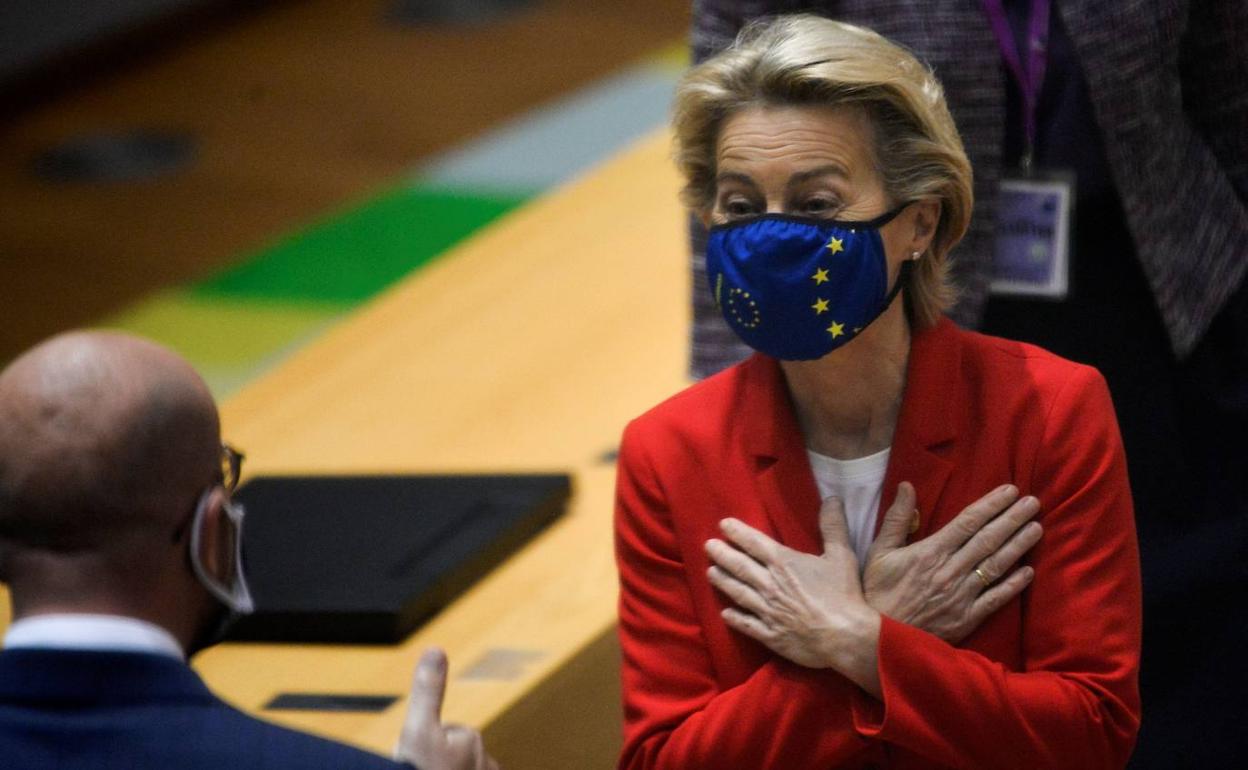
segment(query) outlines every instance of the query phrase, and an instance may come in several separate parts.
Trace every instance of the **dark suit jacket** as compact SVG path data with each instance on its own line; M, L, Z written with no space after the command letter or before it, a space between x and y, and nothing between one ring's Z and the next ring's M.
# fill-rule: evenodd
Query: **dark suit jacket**
M1248 272L1248 58L1242 50L1248 35L1248 4L1240 0L1060 0L1054 3L1075 46L1085 74L1110 165L1141 264L1159 308L1174 351L1182 358L1190 353ZM931 66L940 80L974 170L975 207L969 233L953 253L952 265L963 294L954 316L962 325L975 326L988 293L997 193L1002 166L1006 97L999 50L980 0L694 0L693 51L698 61L728 46L745 23L762 16L805 11L869 27L908 47ZM723 322L707 288L700 249L696 242L693 260L695 316L693 370L701 377L750 354Z
M154 654L13 649L0 652L0 767L10 770L274 770L323 768L337 770L412 770L374 754L264 722L236 710L213 695L194 671L180 661Z
M891 768L1117 768L1126 763L1139 722L1140 576L1125 461L1106 385L1096 371L1024 344L962 331L947 321L915 335L881 505L890 504L900 480L912 481L922 522L914 538L928 537L988 490L1008 481L1040 499L1044 538L1026 557L1036 572L1030 587L957 646L885 617L878 643L882 704L838 674L795 666L727 626L719 615L725 600L709 585L704 547L722 518L734 516L793 548L813 553L822 550L816 521L821 502L781 370L775 361L760 355L695 385L629 424L620 452L616 518L626 743L620 766L632 770Z

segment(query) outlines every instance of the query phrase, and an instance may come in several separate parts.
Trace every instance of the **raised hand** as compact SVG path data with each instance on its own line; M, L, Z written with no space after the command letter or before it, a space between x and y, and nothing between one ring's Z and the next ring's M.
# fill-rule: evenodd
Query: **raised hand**
M1041 509L1035 497L1019 497L1019 490L1010 484L999 487L965 508L960 514L931 536L906 546L905 540L915 509L914 487L903 481L892 506L887 511L878 536L867 555L862 587L868 605L888 617L932 633L952 643L959 642L1028 585L1035 574L1030 566L1013 569L1018 560L1040 540L1043 531L1040 523L1031 520Z
M396 759L414 764L420 770L499 770L497 763L486 753L481 735L475 730L461 725L442 725L441 712L447 677L447 658L440 649L431 648L422 655L414 675L408 712L395 753Z

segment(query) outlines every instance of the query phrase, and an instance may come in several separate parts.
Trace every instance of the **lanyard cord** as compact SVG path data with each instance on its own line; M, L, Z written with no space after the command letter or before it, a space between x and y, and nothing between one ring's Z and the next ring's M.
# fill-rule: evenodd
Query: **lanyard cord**
M999 46L1003 60L1019 86L1023 99L1023 112L1025 148L1021 163L1025 172L1031 170L1038 127L1037 109L1040 93L1044 80L1047 61L1051 0L1031 0L1031 6L1026 40L1025 63L1007 17L1002 0L981 0Z

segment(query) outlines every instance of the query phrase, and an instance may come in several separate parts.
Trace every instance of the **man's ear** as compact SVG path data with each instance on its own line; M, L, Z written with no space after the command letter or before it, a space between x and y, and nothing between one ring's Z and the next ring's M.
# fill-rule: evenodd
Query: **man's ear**
M224 510L227 497L225 490L218 486L209 491L205 506L202 528L199 535L198 554L201 563L206 571L223 583L228 583L231 577L233 553L233 544L225 530L231 524L226 521L228 517Z
M712 211L710 207L704 209L700 209L695 212L695 215L705 229L709 229L711 226L711 221Z

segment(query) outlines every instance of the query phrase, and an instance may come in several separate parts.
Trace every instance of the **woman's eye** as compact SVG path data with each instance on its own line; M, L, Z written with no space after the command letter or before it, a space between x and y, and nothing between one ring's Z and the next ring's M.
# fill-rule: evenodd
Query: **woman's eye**
M803 213L815 215L825 215L829 214L835 210L837 205L835 200L825 198L811 198L802 203L801 210Z
M732 198L723 203L722 208L725 215L731 218L737 218L753 215L756 211L756 207L750 200L739 198Z

